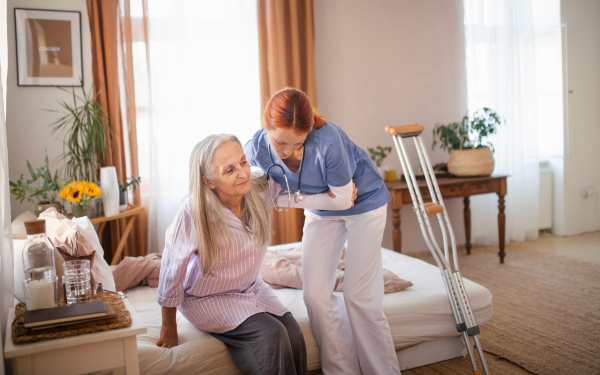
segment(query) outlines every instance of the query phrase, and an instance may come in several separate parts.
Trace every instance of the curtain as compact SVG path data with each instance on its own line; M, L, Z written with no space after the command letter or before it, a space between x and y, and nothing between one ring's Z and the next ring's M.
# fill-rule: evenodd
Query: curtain
M164 246L165 231L172 222L181 203L188 193L189 181L189 158L194 145L208 135L216 133L227 133L236 135L244 145L261 124L256 2L246 0L203 1L196 0L147 0L148 41L146 46L134 43L134 62L139 54L149 59L150 75L145 90L150 93L149 97L137 103L138 144L140 172L144 182L148 182L149 228L149 252L160 252ZM135 22L141 12L132 7L132 16ZM134 63L136 75L136 87L140 81L137 74L139 66Z
M286 87L294 87L305 92L309 98L313 106L317 108L317 99L315 69L314 64L314 33L313 0L291 0L287 1L271 0L257 0L258 16L261 110L263 110L271 95ZM303 210L290 208L287 212L281 213L272 210L272 227L274 234L270 244L288 243L301 240L304 220Z
M114 130L107 145L104 165L115 166L118 179L124 184L127 177L132 175L139 176L136 113L136 103L133 62L133 36L144 35L143 23L132 23L130 4L130 0L87 0L87 4L92 40L92 65L94 81L94 90L99 93L99 101L105 109ZM122 256L138 256L147 254L147 212L135 218L134 226ZM110 231L106 231L103 240L106 258L110 260L125 227L125 219L109 222ZM128 190L128 202L138 206L143 205L141 197L141 188L134 190Z
M465 32L467 71L468 105L471 112L484 106L490 107L506 120L506 126L501 126L492 141L495 149L495 174L507 174L506 219L506 240L520 241L537 238L539 218L539 165L537 140L535 74L534 34L531 0L465 0ZM472 197L472 230L473 242L498 243L496 211L498 204L497 197L487 196Z
M4 92L3 88L7 82L2 78L0 81L0 210L1 214L0 219L1 234L0 245L0 268L1 272L0 281L0 329L1 335L0 350L3 354L3 345L6 335L11 335L6 330L6 326L9 308L14 307L14 303L13 267L14 269L11 218L8 160L7 138L4 105ZM0 375L4 375L5 365L0 366ZM0 63L0 77L4 77L2 74L3 68Z

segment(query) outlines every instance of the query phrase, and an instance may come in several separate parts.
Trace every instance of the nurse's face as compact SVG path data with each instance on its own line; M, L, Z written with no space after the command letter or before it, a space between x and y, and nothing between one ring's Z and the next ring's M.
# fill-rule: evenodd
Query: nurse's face
M288 158L296 152L302 149L304 143L307 137L308 133L304 134L296 134L292 129L274 128L267 131L269 142L272 148L283 161Z
M227 141L216 149L212 159L212 164L214 172L213 177L210 181L204 175L202 178L203 182L211 189L215 189L222 202L232 199L240 198L249 191L251 186L250 173L250 166L242 149L235 142Z

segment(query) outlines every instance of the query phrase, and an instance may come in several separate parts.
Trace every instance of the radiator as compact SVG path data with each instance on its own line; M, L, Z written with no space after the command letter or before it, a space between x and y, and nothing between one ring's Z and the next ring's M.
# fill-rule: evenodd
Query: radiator
M547 163L540 163L540 190L539 199L540 197L539 206L539 229L543 230L552 229L553 202L553 178L552 171Z

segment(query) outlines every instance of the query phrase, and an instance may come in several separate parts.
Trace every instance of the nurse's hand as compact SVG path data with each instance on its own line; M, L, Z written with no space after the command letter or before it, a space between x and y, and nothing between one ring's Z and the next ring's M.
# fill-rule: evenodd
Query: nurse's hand
M358 189L355 186L354 182L352 183L353 189L353 193L351 199L351 203L352 201L351 207L355 206L354 205L354 201L356 200L357 196ZM327 190L328 194L331 198L335 198L336 196L329 190Z

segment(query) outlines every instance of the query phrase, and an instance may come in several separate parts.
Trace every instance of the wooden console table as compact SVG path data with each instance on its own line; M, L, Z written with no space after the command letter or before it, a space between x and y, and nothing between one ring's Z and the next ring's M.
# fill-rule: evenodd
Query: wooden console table
M444 199L464 197L464 218L467 254L471 254L471 222L470 203L469 196L474 195L491 193L495 193L499 196L498 205L498 222L499 244L499 253L500 263L504 263L505 251L505 227L504 198L507 193L506 182L507 176L489 176L485 177L441 177L437 179L441 194ZM406 182L398 181L389 181L385 183L392 197L392 203L393 246L395 251L401 252L400 210L404 204L412 204L412 202ZM425 180L419 180L419 186L424 202L431 201Z
M116 265L120 260L121 254L126 244L128 236L132 228L136 216L144 212L144 207L139 206L129 205L127 209L120 212L116 215L110 216L97 217L90 220L93 224L101 224L97 230L99 239L100 238L107 222L127 218L126 226L121 236L116 250L113 255L111 262L111 265Z

